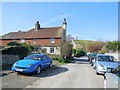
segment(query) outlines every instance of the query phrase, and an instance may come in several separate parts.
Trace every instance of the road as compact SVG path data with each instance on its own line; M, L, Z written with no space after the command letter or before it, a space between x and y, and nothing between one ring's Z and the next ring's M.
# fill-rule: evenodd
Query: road
M84 58L79 58L75 61L69 64L61 66L61 68L57 68L57 69L53 71L44 78L42 78L42 79L35 82L31 85L30 85L25 88L103 88L103 76L101 75L96 75L95 71L93 70L88 61L86 57L82 57Z
M86 57L82 57L77 59L71 63L66 65L62 65L61 67L54 67L51 69L47 69L43 71L40 75L33 75L29 76L23 75L18 75L15 73L13 73L7 76L3 77L3 88L26 88L24 87L29 88L103 88L103 76L101 75L96 75L95 71L93 70L88 61Z

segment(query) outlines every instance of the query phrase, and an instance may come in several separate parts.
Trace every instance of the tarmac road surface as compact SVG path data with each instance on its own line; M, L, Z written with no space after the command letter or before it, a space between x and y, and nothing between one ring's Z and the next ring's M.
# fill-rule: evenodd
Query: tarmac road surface
M96 75L95 71L90 65L88 61L87 57L83 57L81 58L77 58L71 63L66 65L62 65L62 66L54 70L45 76L41 77L41 79L36 81L37 82L34 82L26 87L27 88L103 88L103 79L104 79L102 75Z

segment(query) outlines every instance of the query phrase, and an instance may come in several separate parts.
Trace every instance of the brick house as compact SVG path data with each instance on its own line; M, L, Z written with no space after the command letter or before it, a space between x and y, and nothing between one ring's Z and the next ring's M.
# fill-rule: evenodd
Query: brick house
M2 46L4 46L8 44L9 42L16 41L22 43L29 43L33 45L39 45L43 48L45 48L47 53L50 54L60 54L60 46L62 42L65 42L66 37L66 33L67 23L65 18L64 17L63 25L58 27L49 27L45 28L39 26L42 26L40 25L38 20L35 24L35 28L33 28L27 31L26 31L10 32L10 33L3 35L1 39L0 38L0 42L2 42Z

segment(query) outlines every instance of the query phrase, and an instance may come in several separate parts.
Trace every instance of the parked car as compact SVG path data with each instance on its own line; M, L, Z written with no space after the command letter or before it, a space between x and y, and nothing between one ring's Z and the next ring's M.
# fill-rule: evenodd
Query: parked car
M97 55L97 53L92 53L90 59L90 63L92 67L94 62L94 61Z
M119 88L119 90L120 90L120 64L118 67L111 72L110 73L106 73L104 77L104 88Z
M110 71L114 69L118 66L119 63L117 61L113 56L102 54L98 54L93 64L93 68L95 68L96 72L96 74L105 74L105 73Z
M52 59L47 56L48 55L42 54L32 54L28 56L22 60L19 60L13 64L12 69L12 71L24 73L29 73L36 72L38 75L41 71L41 69L43 69L47 67L51 67L52 65Z

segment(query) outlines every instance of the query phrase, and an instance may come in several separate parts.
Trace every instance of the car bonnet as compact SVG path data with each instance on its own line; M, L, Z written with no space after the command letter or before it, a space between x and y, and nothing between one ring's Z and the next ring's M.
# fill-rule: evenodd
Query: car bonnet
M16 63L15 66L28 67L29 67L29 64L34 64L39 62L41 61L35 60L29 60L25 59L27 60L24 59L22 60L17 61L17 65Z
M116 68L119 64L116 62L103 62L99 61L99 65L100 64L106 67L112 68Z

